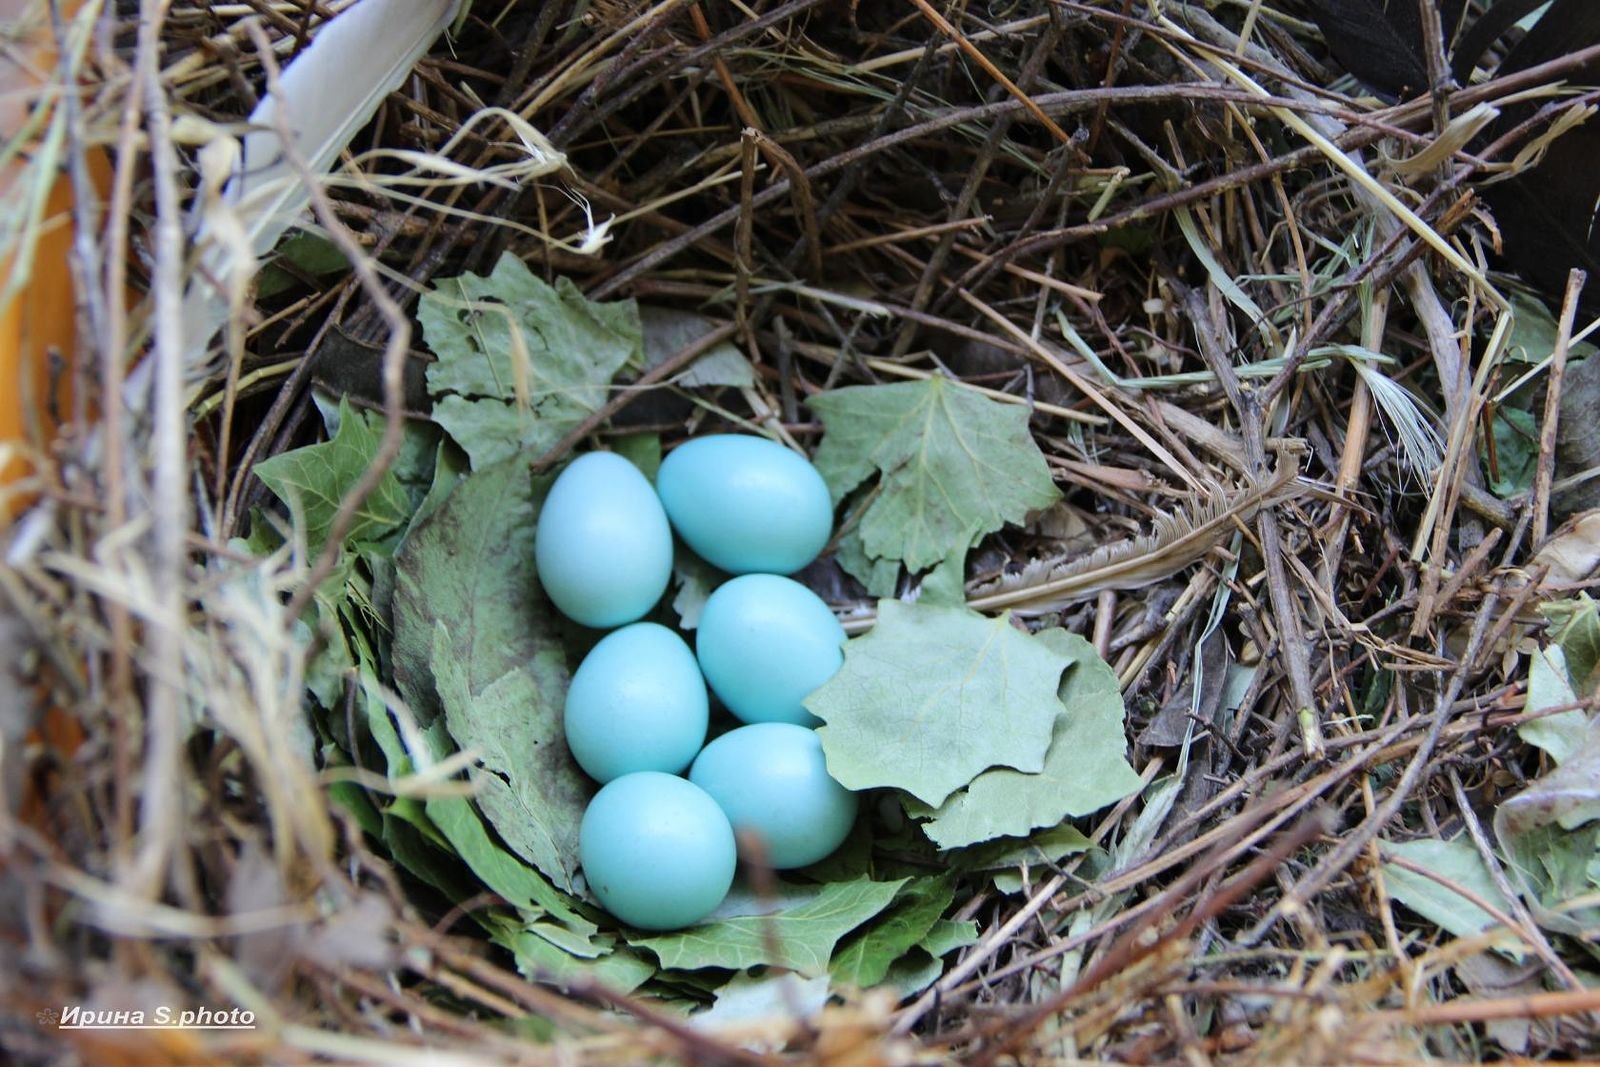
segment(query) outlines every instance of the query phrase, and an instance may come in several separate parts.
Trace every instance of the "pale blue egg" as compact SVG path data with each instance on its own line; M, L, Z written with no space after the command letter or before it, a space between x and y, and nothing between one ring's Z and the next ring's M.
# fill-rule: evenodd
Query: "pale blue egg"
M671 452L662 463L656 479L656 488L672 525L684 542L703 559L731 574L762 573L791 575L815 559L831 538L833 504L826 484L807 458L764 438L745 435L713 435L692 439Z
M857 796L829 776L820 740L814 730L787 723L759 723L738 728L710 742L695 760L688 779L706 791L721 807L737 834L758 837L767 864L776 869L791 869L817 862L833 852L849 834L857 812Z
M583 770L602 784L639 770L676 774L687 768L705 742L708 722L708 695L694 654L678 634L656 623L638 622L611 632L593 647L572 677L565 701L564 724L569 749Z
M614 916L628 925L650 930L671 930L693 925L708 916L722 901L731 886L737 863L734 834L726 815L706 792L685 779L662 773L646 771L625 775L607 784L591 800L580 826L579 853L584 876L594 897Z
M728 580L712 593L703 607L696 636L696 654L709 687L736 717L747 723L784 722L808 726L821 722L803 707L802 701L837 672L843 661L844 630L825 603L810 590L789 578L767 574L748 574Z
M541 585L555 606L570 619L589 627L606 629L634 621L646 614L664 594L672 570L672 541L668 520L650 483L629 461L613 453L595 452L581 456L568 465L549 490L539 518L536 535L536 564Z

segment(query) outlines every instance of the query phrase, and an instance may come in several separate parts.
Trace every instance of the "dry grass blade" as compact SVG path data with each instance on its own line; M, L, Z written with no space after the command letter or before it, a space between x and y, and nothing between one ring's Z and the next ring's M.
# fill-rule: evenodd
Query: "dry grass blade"
M26 427L0 445L35 468L0 494L29 508L0 534L0 1044L11 1062L100 1061L594 1064L1180 1063L1199 1065L1572 1059L1594 1048L1592 819L1569 827L1521 818L1551 795L1588 813L1570 747L1594 709L1595 503L1574 504L1595 473L1566 447L1593 368L1585 291L1522 293L1496 256L1520 235L1496 195L1593 132L1595 44L1504 75L1499 57L1535 35L1505 30L1462 87L1448 85L1449 41L1418 52L1435 85L1386 105L1346 72L1303 2L1030 0L999 10L938 0L908 4L251 0L243 4L34 2L3 36L37 88L0 103L5 289L31 299L29 250L69 231L78 340L38 354ZM1121 688L1132 792L999 871L965 849L938 853L888 794L832 872L910 887L839 942L885 978L863 994L835 975L823 1007L724 968L670 969L597 912L537 886L486 823L458 839L441 828L472 799L483 746L452 754L438 721L408 707L391 661L398 524L347 542L385 496L436 506L457 459L434 422L424 321L449 312L505 338L508 418L544 419L549 350L521 309L441 284L507 256L544 281L697 319L698 336L658 336L528 461L538 474L591 447L650 459L692 435L740 429L814 451L826 432L805 400L828 389L941 378L1026 427L1062 500L964 547L969 608L1089 636ZM363 419L369 448L328 497L324 542L301 541L256 464L327 440L334 411ZM147 1009L158 1003L249 1008L256 1031L79 1033L41 1023L71 1004ZM858 632L875 621L875 592L919 596L915 574L870 572L841 550L799 574ZM703 1029L700 1011L754 988L773 1018ZM707 356L739 365L722 386L681 374ZM294 70L342 48L306 93ZM811 875L782 871L754 894L782 895ZM1455 929L1464 900L1502 927ZM1538 974L1483 953L1515 945ZM60 62L28 51L40 31Z
M1106 590L1137 590L1171 577L1203 559L1264 509L1301 498L1311 487L1299 477L1299 461L1287 452L1281 453L1276 468L1258 482L1233 491L1220 491L1157 516L1150 533L1095 549L1086 555L1063 559L1040 559L1027 562L1018 572L968 590L968 607L985 612L1007 610L1026 616L1052 613Z

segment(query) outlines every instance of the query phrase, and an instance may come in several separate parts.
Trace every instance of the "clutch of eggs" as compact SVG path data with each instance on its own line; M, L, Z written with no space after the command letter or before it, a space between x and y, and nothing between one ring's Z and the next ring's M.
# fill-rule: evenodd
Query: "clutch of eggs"
M604 786L591 801L580 831L580 859L592 894L619 920L645 930L675 929L702 921L722 901L733 879L739 842L749 858L781 870L815 863L835 850L851 830L857 798L831 778L804 699L840 668L845 633L825 602L788 576L813 561L832 537L832 500L824 480L804 457L765 438L727 434L691 439L665 457L653 486L630 462L611 453L590 453L569 463L548 492L535 536L538 579L559 611L586 627L612 630L596 643L573 675L563 714L568 743L579 766ZM705 601L692 653L676 632L643 618L657 605L671 577L673 531L698 555L732 576ZM743 725L707 743L709 688Z

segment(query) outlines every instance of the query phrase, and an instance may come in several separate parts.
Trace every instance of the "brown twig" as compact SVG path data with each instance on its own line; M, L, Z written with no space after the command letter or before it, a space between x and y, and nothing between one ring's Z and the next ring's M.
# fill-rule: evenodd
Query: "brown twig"
M1543 417L1541 425L1532 501L1533 514L1530 536L1533 546L1544 544L1548 531L1551 487L1555 464L1555 450L1562 392L1574 321L1579 297L1586 282L1586 272L1574 267L1569 273L1557 326L1556 339L1549 370Z

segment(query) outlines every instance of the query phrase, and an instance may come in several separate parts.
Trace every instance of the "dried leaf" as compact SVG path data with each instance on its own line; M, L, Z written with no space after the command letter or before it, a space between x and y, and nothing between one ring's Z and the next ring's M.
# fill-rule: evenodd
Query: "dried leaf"
M1548 567L1548 578L1568 582L1579 582L1589 577L1600 565L1600 508L1574 516L1546 540L1529 564L1530 568Z

